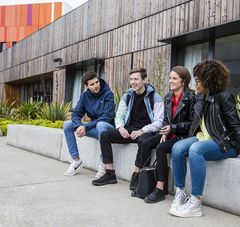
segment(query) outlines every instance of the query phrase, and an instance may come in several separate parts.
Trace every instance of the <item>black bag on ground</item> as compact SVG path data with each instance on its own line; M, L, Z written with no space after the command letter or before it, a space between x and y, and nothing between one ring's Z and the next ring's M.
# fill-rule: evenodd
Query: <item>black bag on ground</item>
M154 165L152 166L144 167L141 169L140 169L138 177L138 182L136 190L136 196L143 199L152 192L156 185L156 166Z

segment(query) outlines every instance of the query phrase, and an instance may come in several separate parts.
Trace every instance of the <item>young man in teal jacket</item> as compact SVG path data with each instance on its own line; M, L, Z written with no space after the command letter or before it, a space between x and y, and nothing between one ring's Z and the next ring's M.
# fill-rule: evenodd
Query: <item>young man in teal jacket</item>
M106 173L100 178L96 180L92 181L92 184L98 186L108 184L117 183L115 172L113 168L113 159L112 148L111 144L114 143L122 144L135 143L139 143L139 138L143 133L154 132L158 131L160 127L161 128L163 120L164 110L163 111L164 106L162 98L156 93L154 88L150 85L145 83L147 75L146 69L137 67L131 70L129 74L130 74L130 81L131 87L122 97L116 114L115 123L116 130L109 130L102 133L100 137L100 142L103 159L106 169Z
M82 137L87 136L98 139L102 132L110 129L114 129L114 125L113 127L115 113L114 98L113 93L109 87L109 86L103 79L99 78L97 74L93 72L86 72L83 77L83 82L86 86L87 90L81 94L80 98L72 113L72 119L65 122L64 127L64 132L69 152L73 160L68 169L64 174L66 176L72 176L79 172L80 169L83 165L82 161L80 158L74 131L78 137ZM100 175L104 174L104 166L100 162L100 167L99 172L96 176ZM92 120L89 122L83 123L82 120L85 114Z

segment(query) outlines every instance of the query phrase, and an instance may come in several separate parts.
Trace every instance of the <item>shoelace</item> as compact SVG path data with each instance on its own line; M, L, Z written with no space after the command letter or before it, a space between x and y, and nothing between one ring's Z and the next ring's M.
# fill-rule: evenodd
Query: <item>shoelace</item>
M186 197L186 195L184 191L179 189L176 191L176 194L173 202L180 201L180 200L182 197Z
M181 208L183 209L190 208L194 202L194 198L192 196L188 196L184 201L184 206L183 204Z

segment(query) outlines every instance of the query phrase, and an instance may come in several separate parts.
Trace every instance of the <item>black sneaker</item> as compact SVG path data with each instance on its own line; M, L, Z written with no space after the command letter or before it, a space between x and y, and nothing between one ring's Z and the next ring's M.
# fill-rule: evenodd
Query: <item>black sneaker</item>
M115 170L106 170L106 172L103 176L98 179L92 181L92 184L96 186L100 186L108 184L113 184L117 183L116 175L115 174Z
M136 190L137 185L138 181L138 173L136 172L135 171L132 175L129 187L129 189L133 191Z
M131 197L138 197L138 195L136 191L134 189L131 193Z
M156 188L154 188L152 192L144 198L144 201L147 203L156 203L160 201L165 200L165 194L163 190Z

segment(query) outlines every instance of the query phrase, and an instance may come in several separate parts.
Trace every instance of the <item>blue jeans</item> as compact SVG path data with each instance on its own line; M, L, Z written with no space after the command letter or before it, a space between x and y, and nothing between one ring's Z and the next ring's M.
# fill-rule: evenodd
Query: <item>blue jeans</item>
M69 120L64 123L64 127L63 127L66 140L69 152L73 160L74 159L79 158L79 151L77 145L76 138L74 133L75 131L73 127L73 124L71 120ZM97 139L101 137L100 136L102 132L115 129L114 126L106 122L98 122L96 126L96 128L94 128L86 132L86 136Z
M172 157L173 171L176 187L183 188L185 187L186 163L186 157L189 157L189 162L191 179L192 183L192 195L197 196L202 196L205 182L206 172L206 161L213 161L236 157L239 155L234 147L226 152L222 149L212 140L200 141L195 137L191 137L186 139L178 141L179 142L175 143L172 149Z

